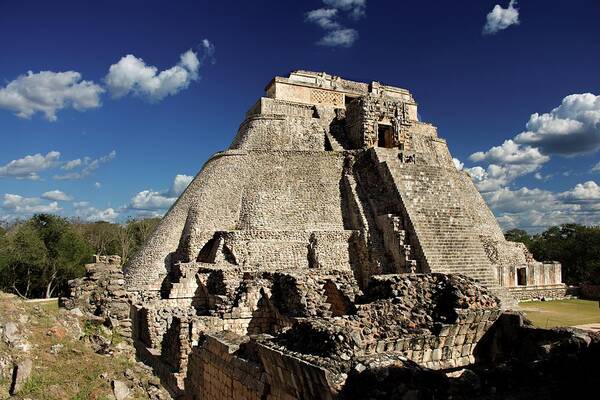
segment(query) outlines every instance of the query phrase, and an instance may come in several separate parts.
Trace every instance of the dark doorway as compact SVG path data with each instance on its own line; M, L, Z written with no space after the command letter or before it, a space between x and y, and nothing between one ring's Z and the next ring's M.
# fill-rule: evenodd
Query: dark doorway
M378 127L378 147L391 148L393 147L393 131L392 126L380 124Z
M527 271L525 267L521 267L523 268L517 268L517 285L520 286L526 286L527 284Z

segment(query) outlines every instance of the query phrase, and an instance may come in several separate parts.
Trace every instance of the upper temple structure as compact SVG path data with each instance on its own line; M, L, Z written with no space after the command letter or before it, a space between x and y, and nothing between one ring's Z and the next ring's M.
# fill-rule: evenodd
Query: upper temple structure
M560 264L537 262L522 244L505 241L502 230L467 173L455 168L445 140L439 137L435 127L419 120L416 101L408 90L373 82L355 82L321 72L295 71L287 77L276 77L266 86L266 94L249 109L229 149L213 155L161 221L155 232L125 268L126 289L134 295L134 339L141 357L154 366L171 387L195 399L239 398L246 399L334 398L344 392L349 370L360 365L407 359L430 369L448 369L475 362L477 344L504 309L516 306L516 299L564 295Z

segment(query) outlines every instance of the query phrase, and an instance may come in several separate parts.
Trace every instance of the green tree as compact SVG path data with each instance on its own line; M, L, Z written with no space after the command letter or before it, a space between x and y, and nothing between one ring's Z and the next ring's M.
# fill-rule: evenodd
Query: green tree
M542 233L531 236L522 230L512 230L505 233L506 239L525 243L536 259L542 261L559 261L562 265L563 281L569 284L579 284L585 281L600 284L600 227L591 227L574 224L565 224L551 227Z
M531 235L527 232L523 230L519 229L512 229L507 231L504 235L507 240L515 242L519 242L523 243L529 248L532 242L532 238Z
M67 220L56 216L45 214L38 214L25 223L15 225L5 236L0 251L0 257L2 265L0 272L0 284L3 289L12 291L24 297L50 297L57 294L66 294L68 280L80 276L84 273L83 263L91 258L92 248L78 232L74 230Z

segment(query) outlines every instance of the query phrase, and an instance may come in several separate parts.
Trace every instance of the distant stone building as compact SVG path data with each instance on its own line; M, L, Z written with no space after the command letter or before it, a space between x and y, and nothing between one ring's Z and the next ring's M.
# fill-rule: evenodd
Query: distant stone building
M214 155L171 208L148 241L125 268L126 285L133 298L134 337L140 355L157 369L171 387L197 399L237 398L246 399L331 398L343 387L347 369L374 357L404 357L435 370L472 364L476 345L504 308L514 307L516 298L564 295L560 264L536 262L521 244L506 241L498 223L466 172L456 169L444 139L438 137L435 126L418 120L417 105L409 91L375 82L359 83L322 73L295 71L287 77L275 77L267 86L264 96L249 110L229 150Z

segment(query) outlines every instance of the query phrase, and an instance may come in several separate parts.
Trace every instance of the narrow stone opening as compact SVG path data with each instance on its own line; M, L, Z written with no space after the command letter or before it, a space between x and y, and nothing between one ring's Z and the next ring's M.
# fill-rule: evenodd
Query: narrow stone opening
M527 274L526 267L521 267L523 268L517 268L517 285L520 286L526 286L527 284Z
M393 148L393 129L391 125L379 124L378 127L378 147L389 148Z

